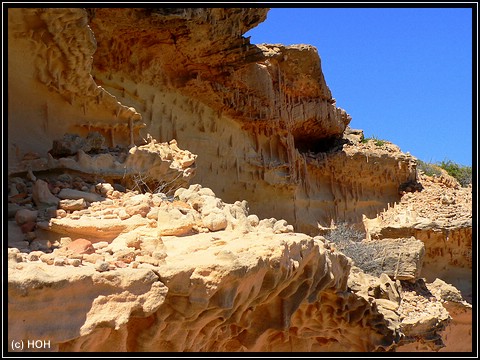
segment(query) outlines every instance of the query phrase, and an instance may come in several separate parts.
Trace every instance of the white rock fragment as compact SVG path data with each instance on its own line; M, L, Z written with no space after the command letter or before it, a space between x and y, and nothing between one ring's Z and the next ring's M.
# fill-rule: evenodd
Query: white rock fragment
M100 260L97 260L95 264L95 269L100 272L104 272L109 270L109 266L110 267L108 262Z

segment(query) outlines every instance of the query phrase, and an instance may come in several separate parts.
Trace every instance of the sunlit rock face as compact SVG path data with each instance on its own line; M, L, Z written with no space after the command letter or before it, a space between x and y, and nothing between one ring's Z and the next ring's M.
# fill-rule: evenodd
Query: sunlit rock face
M9 49L9 164L19 163L28 151L42 154L51 149L51 140L61 138L67 132L84 136L93 131L101 133L108 147L141 145L149 134L162 143L177 139L179 147L200 155L197 160L197 181L213 189L228 202L245 196L254 211L263 217L281 217L292 223L298 231L316 232L316 224L329 225L331 220L360 222L362 214L373 215L398 199L397 186L414 178L414 160L399 151L360 147L344 134L351 119L344 110L337 108L322 73L320 60L316 48L306 45L254 45L241 35L265 19L268 9L219 9L46 9L13 9L9 11L10 40L13 45Z
M367 238L374 242L384 238L402 238L410 235L424 243L425 251L420 277L431 283L428 287L435 296L441 295L443 306L447 309L453 320L443 333L446 346L438 351L472 351L472 315L473 283L472 242L473 238L472 215L472 186L463 187L452 177L445 173L438 177L419 175L419 182L422 186L422 191L404 194L400 202L371 219L364 217L364 224ZM400 347L398 351L430 351L431 349L420 341Z
M35 152L45 156L47 151L51 149L53 139L61 138L67 132L85 135L90 131L98 130L109 139L109 143L131 143L138 135L138 131L143 125L140 114L135 110L119 103L116 98L102 88L96 83L91 74L93 58L96 48L96 40L88 24L87 12L82 9L38 9L8 9L8 40L10 45L8 49L8 144L9 166L21 161L26 153Z
M408 193L403 196L400 202L391 207L372 219L364 218L364 224L367 238L373 240L385 238L399 238L411 236L422 241L425 246L425 256L421 276L432 282L437 278L443 279L461 289L466 298L472 298L472 200L472 187L461 187L457 181L446 173L435 179L421 174L419 178L423 188L421 192Z
M344 111L337 107L324 78L317 49L307 45L253 45L241 35L265 19L267 9L175 9L171 11L152 9L96 9L90 11L90 25L97 41L97 50L94 56L92 72L96 81L128 106L132 106L141 114L146 126L142 131L148 132L161 141L177 140L180 146L198 154L196 181L214 189L219 196L228 201L246 198L254 212L263 217L281 217L293 224L298 231L317 232L316 224L329 225L331 220L360 222L362 213L372 216L399 198L398 186L415 178L413 158L400 152L397 147L384 148L357 146L359 138L344 136L351 117Z

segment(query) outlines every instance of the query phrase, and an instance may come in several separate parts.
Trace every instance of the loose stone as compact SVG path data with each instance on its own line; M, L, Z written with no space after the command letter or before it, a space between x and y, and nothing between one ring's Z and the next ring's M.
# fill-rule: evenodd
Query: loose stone
M65 265L65 260L67 260L63 257L56 257L54 260L53 265L56 266L61 266Z
M95 269L100 272L104 272L109 270L110 266L108 262L100 260L96 260L98 261L95 264Z

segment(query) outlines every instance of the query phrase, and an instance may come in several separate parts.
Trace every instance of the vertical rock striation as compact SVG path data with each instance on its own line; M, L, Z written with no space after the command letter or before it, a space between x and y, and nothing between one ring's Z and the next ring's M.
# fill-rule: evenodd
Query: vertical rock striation
M163 142L175 138L181 146L199 154L197 181L214 189L224 200L233 201L244 194L255 212L264 217L280 216L295 225L297 230L314 233L317 222L327 226L332 221L361 221L361 213L371 216L399 199L397 191L399 185L415 177L413 158L403 154L385 152L382 156L370 155L368 151L345 151L342 147L347 141L342 138L351 118L345 111L337 107L324 78L317 49L308 45L253 45L242 34L265 19L268 9L187 9L167 11L156 9L90 9L91 27L96 35L98 46L92 69L96 81L125 103L136 108L147 122L145 130ZM368 175L358 176L357 170Z

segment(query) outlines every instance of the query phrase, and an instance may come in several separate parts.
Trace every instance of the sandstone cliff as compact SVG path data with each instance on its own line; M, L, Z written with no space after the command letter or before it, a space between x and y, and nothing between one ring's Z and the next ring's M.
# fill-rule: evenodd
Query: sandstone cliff
M342 150L341 145L347 141L342 137L351 117L343 110L338 108L324 79L317 50L311 46L254 45L240 35L266 18L267 9L217 9L210 11L183 9L166 13L162 10L99 9L90 11L92 29L97 38L97 52L94 58L92 72L97 82L124 103L132 106L143 115L146 131L163 142L175 138L182 147L199 154L196 181L214 189L223 200L234 201L246 194L252 210L262 217L281 217L296 225L298 231L311 233L316 231L316 223L328 225L331 219L346 221L360 221L363 213L371 217L388 204L398 200L398 185L415 179L415 166L412 157L405 155L370 154L362 149ZM315 153L315 162L308 156Z
M350 116L337 107L323 76L317 50L311 46L255 45L241 35L265 19L269 9L254 8L88 9L8 9L8 307L9 343L39 339L51 342L50 351L378 351L439 350L461 331L471 325L471 289L471 187L453 194L466 200L456 209L433 208L429 216L444 222L425 221L409 208L425 201L417 194L430 198L431 180L417 176L415 159L388 142L382 147L362 142L362 132L349 129ZM332 223L347 222L361 225L363 217L367 236L362 245L374 242L398 251L368 274L323 237L316 235ZM391 212L403 208L409 213L392 227ZM454 266L457 276L443 278L456 288L434 277L440 266L442 278ZM469 215L450 223L450 214L461 211ZM450 194L442 204L453 205ZM418 190L420 180L426 191L404 192ZM446 181L447 190L457 186Z
M9 11L9 39L16 44L9 49L10 109L15 109L15 117L9 117L9 165L20 161L26 152L35 152L44 156L51 147L50 139L61 138L67 131L86 136L89 131L98 131L105 137L107 146L139 144L149 134L162 143L176 139L180 147L198 155L196 181L215 190L222 199L233 202L247 194L251 209L261 217L281 217L295 224L298 231L315 233L317 222L327 226L332 218L336 221L360 221L363 214L371 216L399 199L398 185L415 179L415 164L412 157L398 152L391 156L388 152L372 154L362 148L341 149L349 140L342 138L350 119L344 110L337 108L324 79L317 50L311 46L253 45L241 35L266 17L267 9L92 9L87 12L79 9L19 9ZM31 131L20 135L19 130L31 123ZM25 98L32 99L28 106L22 106ZM67 27L69 31L57 31L55 27ZM21 53L32 53L32 58L22 57Z

